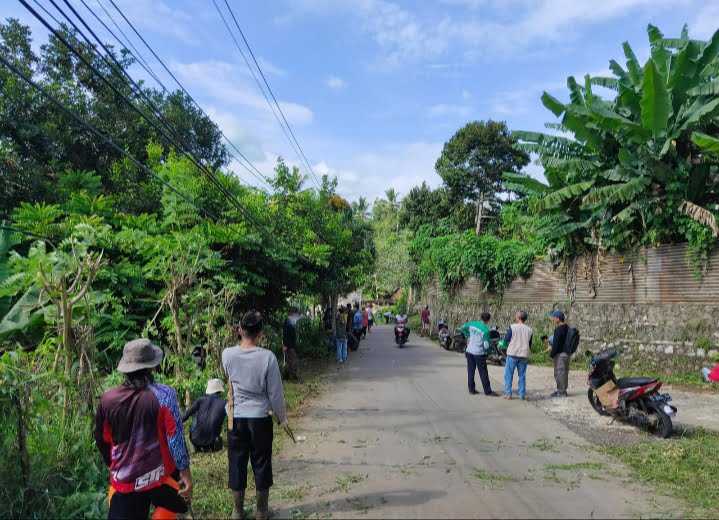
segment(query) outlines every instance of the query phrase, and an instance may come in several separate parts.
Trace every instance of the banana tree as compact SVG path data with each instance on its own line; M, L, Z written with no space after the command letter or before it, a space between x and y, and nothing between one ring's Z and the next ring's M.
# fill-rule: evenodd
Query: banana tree
M694 136L703 133L716 133L719 128L719 31L708 41L691 40L685 27L679 39L667 39L656 27L649 25L648 30L651 54L643 67L627 42L623 46L626 62L625 68L612 59L610 66L613 77L585 77L582 86L572 77L568 78L569 102L565 103L545 92L541 101L562 122L549 127L571 134L570 138L539 133L515 132L523 150L536 153L549 181L543 193L537 193L531 206L537 212L557 212L570 217L587 247L620 248L638 244L683 240L676 222L683 216L707 226L718 236L717 216L710 206L719 200L719 184L716 173L719 166L719 156L704 152ZM597 87L613 90L615 97L606 100L595 92Z

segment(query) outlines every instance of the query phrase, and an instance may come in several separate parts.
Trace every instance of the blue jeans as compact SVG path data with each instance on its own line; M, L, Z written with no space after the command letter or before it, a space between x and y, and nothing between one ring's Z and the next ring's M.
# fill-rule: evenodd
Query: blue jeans
M339 363L343 363L348 359L347 339L345 338L342 339L338 338L336 340L336 346L337 360Z
M505 395L511 396L515 367L518 373L518 392L520 398L525 398L526 394L526 372L528 361L526 358L520 358L512 356L507 356L504 374L504 391Z

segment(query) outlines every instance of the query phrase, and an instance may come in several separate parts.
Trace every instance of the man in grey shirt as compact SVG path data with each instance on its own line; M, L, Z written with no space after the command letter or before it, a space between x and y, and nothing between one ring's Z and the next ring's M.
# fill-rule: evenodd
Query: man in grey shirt
M249 310L242 318L240 325L241 340L240 345L225 349L222 354L222 363L230 384L230 398L233 429L228 433L229 487L233 490L235 505L232 518L243 518L245 490L247 485L247 464L251 460L256 484L257 496L256 519L267 519L269 514L268 497L273 481L271 459L272 454L273 428L272 415L282 427L288 422L279 365L275 356L271 351L257 346L261 339L263 324L261 313Z

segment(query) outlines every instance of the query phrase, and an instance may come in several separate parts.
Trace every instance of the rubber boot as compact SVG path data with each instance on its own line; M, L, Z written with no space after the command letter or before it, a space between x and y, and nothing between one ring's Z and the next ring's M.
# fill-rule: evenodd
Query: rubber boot
M231 520L245 520L244 500L245 496L245 490L241 491L234 491L234 507L232 513Z
M269 489L267 490L257 490L256 499L256 509L255 520L268 520L270 515L269 514Z

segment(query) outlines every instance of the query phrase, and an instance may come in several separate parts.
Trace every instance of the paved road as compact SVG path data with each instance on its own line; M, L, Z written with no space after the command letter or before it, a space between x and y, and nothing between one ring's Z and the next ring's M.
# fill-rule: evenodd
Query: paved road
M327 389L295 425L295 434L307 439L287 449L276 461L276 484L273 505L281 517L394 518L544 517L549 518L667 516L669 501L631 482L624 467L608 462L589 448L586 442L530 402L508 401L496 397L472 396L467 393L464 359L415 336L404 350L394 347L390 327L379 327L362 343L360 351L352 355L348 364L335 372ZM501 382L494 380L495 389L501 390Z

